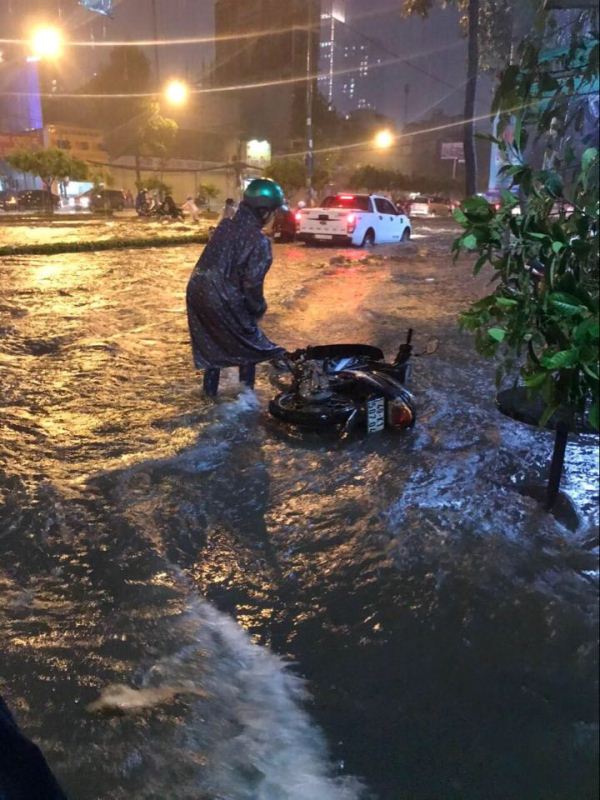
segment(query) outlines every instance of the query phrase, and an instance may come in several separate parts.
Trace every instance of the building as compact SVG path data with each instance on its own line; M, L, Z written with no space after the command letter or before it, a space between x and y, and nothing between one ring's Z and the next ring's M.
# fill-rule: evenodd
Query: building
M72 156L91 165L107 161L107 154L103 135L100 130L58 123L45 126L44 131L44 146L65 150Z
M358 110L377 110L381 93L381 79L376 66L382 62L374 42L363 34L353 25L348 10L346 0L323 0L321 11L319 90L327 102L330 109L334 109L347 116Z
M211 82L214 88L223 88L221 95L227 105L238 104L240 138L247 140L268 140L278 149L286 149L292 140L303 136L297 128L304 117L299 114L306 91L307 70L316 75L318 66L319 22L320 0L244 0L215 0L215 63Z

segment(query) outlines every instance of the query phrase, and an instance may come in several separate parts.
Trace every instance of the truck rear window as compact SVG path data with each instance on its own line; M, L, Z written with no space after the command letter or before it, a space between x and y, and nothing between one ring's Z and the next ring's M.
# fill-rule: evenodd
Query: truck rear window
M334 208L345 209L369 212L370 208L369 197L362 195L355 196L353 195L339 195L327 197L323 202L321 207L325 208Z

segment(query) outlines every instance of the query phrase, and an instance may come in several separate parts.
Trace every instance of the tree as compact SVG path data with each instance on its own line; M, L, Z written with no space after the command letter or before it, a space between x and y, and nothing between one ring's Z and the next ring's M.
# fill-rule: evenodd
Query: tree
M209 183L203 183L198 186L197 195L202 201L210 212L210 206L211 200L215 199L219 196L219 191L217 187L213 184Z
M454 245L456 254L464 250L479 254L474 273L491 266L494 291L471 306L461 317L462 326L474 333L478 350L488 356L502 355L497 381L518 366L528 391L542 400L545 409L539 423L543 426L559 409L570 417L585 414L589 403L588 422L598 430L600 381L598 372L599 322L599 253L598 148L590 145L597 141L597 122L586 132L583 111L589 107L589 97L598 94L598 34L591 17L580 16L561 29L569 32L562 48L556 48L556 37L547 51L535 36L526 38L519 50L519 63L508 66L501 77L491 110L499 116L498 146L507 156L502 172L512 181L512 191L504 190L499 211L480 197L469 198L454 215L465 231ZM509 123L513 132L509 138L501 135ZM532 146L532 139L543 147Z
M63 181L67 179L84 180L88 178L88 166L82 161L71 156L58 148L48 148L35 150L17 150L6 156L6 160L14 169L38 176L47 188L50 192L54 180Z
M265 172L266 176L271 178L279 183L287 194L292 194L306 186L306 165L301 159L295 158L282 158L274 160L266 169ZM330 178L329 171L321 166L314 169L312 183L315 188L319 190L325 186Z
M160 105L155 101L144 100L142 104L138 105L139 114L106 135L106 143L109 151L116 156L128 154L133 154L135 159L136 175L137 182L141 181L141 170L140 161L142 157L155 157L164 163L170 156L177 137L178 125L174 120L164 117L160 113Z
M278 182L284 188L285 192L290 194L299 190L306 185L306 167L302 160L294 158L284 158L274 160L265 170L266 176Z

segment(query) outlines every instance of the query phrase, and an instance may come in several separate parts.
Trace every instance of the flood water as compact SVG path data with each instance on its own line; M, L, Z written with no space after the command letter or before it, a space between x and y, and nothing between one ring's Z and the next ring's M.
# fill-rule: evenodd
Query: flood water
M198 253L197 247L4 259L0 267L0 636L0 689L27 733L38 742L72 800L585 800L597 797L597 450L591 437L570 442L563 486L579 511L579 527L573 532L518 489L524 483L545 481L552 436L501 417L494 404L493 366L479 358L455 322L458 311L486 288L471 279L468 263L453 266L447 254L452 230L424 223L412 245L361 252L280 246L268 282L267 332L290 350L305 344L355 340L382 346L391 357L409 325L415 328L417 352L435 335L441 342L435 354L416 358L412 385L420 415L413 431L337 440L285 430L265 412L274 390L267 367L260 372L256 395L241 391L231 375L216 405L203 399L191 363L184 307L185 285Z

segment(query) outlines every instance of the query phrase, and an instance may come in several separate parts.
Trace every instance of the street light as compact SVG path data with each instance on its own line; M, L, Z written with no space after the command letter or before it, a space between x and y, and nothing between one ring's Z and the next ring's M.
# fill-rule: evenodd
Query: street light
M377 149L382 150L386 150L392 147L395 141L395 138L392 132L388 129L383 129L376 133L374 140L374 144Z
M181 106L186 103L189 95L189 87L183 81L174 79L170 81L166 86L164 90L164 96L168 103L175 106Z
M34 57L40 59L48 59L50 60L58 58L61 54L63 45L63 37L61 32L58 28L51 26L41 26L33 31L30 42L31 50Z

